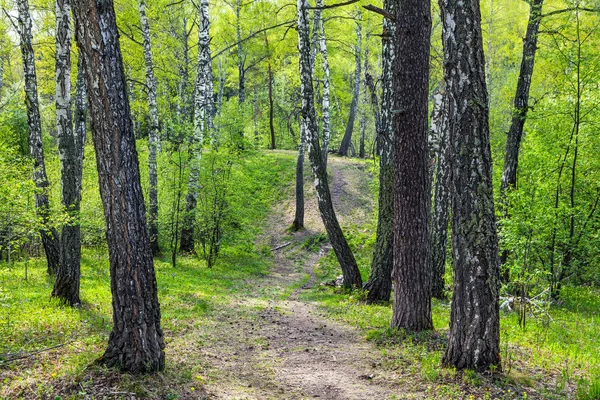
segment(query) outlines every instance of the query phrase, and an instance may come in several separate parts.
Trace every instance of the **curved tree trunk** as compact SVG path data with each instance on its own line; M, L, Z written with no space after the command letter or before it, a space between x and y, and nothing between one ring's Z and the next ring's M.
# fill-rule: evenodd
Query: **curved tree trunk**
M354 78L353 95L350 107L348 121L346 127L345 133L337 153L343 156L348 156L348 151L351 145L353 129L354 129L354 123L358 108L358 103L360 91L361 71L361 56L362 28L359 21L356 28L356 38L357 40L355 48L355 71ZM360 14L357 18L360 20Z
M194 134L190 141L190 168L188 180L188 192L186 198L186 211L184 217L180 246L181 252L194 252L194 238L195 210L197 202L199 183L200 163L202 155L202 147L205 130L212 126L211 112L212 108L212 70L210 50L210 26L208 5L208 0L200 0L200 23L198 33L199 48L194 103Z
M378 217L376 240L369 279L364 288L367 292L367 303L387 302L390 298L392 283L393 255L394 209L393 198L394 176L394 164L393 141L394 133L391 127L391 115L393 97L392 76L392 70L395 60L395 50L393 38L395 37L395 23L384 17L384 32L388 33L382 36L382 98L381 113L376 113L377 141L377 150L379 157L380 176L379 180ZM368 75L366 81L369 87L373 106L377 107L377 98L373 79ZM393 16L397 7L397 1L385 0L384 5L385 10Z
M305 209L304 200L304 160L306 136L305 127L303 121L301 121L300 132L300 141L296 169L296 176L295 197L296 201L295 208L295 217L291 227L292 231L298 231L304 228L304 207Z
M435 99L436 106L432 118L431 130L436 130L435 136L439 139L434 149L437 160L435 166L434 202L432 210L430 235L431 247L430 259L432 274L432 297L446 299L444 280L448 231L450 191L450 176L451 168L450 164L451 150L451 145L448 139L448 127L447 123L448 113L448 103L446 91L436 94Z
M412 331L433 329L431 309L429 258L429 232L428 228L430 199L428 171L429 160L427 142L428 132L428 91L431 24L430 5L429 1L417 0L404 0L398 8L396 14L396 25L402 28L395 31L396 50L397 58L393 68L393 82L394 110L402 110L393 114L392 125L395 135L395 156L394 219L394 261L393 274L395 299L391 326Z
M141 184L136 146L126 89L126 84L113 4L111 0L74 0L72 4L79 52L83 57L92 125L92 133L96 154L101 197L103 202L110 262L110 270L114 326L110 334L107 350L98 362L133 374L163 370L165 366L163 333L160 326L160 308L157 295L157 286L146 222L145 208Z
M20 44L23 62L25 85L25 100L28 118L29 138L29 145L30 155L34 161L33 179L38 190L35 195L36 201L36 210L43 224L40 233L47 260L47 270L50 275L54 275L59 267L60 253L60 247L58 233L54 228L48 227L49 217L48 180L45 167L40 116L37 89L35 59L32 44L32 23L29 12L28 0L17 0Z
M452 144L452 238L454 274L454 284L448 345L442 361L443 365L460 369L488 370L491 366L500 370L499 292L498 245L491 170L492 166L489 136L488 101L484 69L484 58L480 20L479 0L467 0L460 2L449 0L441 0L440 5L442 12L445 77L449 108L449 137Z
M78 71L76 87L75 112L76 125L74 130L71 115L71 59L70 55L72 34L70 20L71 8L68 0L57 0L55 4L57 26L56 31L56 115L58 143L61 165L62 193L62 203L72 219L62 229L60 244L60 264L57 272L52 295L72 306L80 304L79 290L80 286L80 261L81 249L79 215L81 195L83 161L85 137L85 109L83 113L83 131L81 127L81 112L79 108L85 100L85 87L84 76L82 72L81 59L78 60Z
M324 164L318 138L316 118L314 105L311 66L310 41L307 10L309 6L307 0L298 0L297 4L298 14L298 46L300 58L300 76L302 99L302 117L305 124L306 134L306 141L308 148L309 158L315 179L315 185L320 213L330 241L342 269L344 280L343 285L349 288L362 286L361 275L353 255L341 229L334 210L328 184L326 168Z
M157 161L157 153L159 148L160 132L159 120L157 104L157 84L154 72L151 44L150 29L146 13L146 5L144 0L140 0L139 5L139 10L141 26L143 37L144 56L146 68L146 83L148 90L148 102L150 118L149 135L148 141L149 153L148 163L149 167L149 204L148 225L151 247L153 255L157 255L160 251L158 241L158 184Z

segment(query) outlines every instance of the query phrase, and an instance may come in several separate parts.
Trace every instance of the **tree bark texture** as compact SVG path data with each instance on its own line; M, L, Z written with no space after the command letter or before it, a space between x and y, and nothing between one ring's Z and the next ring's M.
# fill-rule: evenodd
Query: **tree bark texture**
M343 273L344 287L362 287L361 275L351 250L343 234L335 213L328 184L326 167L323 162L317 131L316 115L314 105L311 63L309 26L307 10L309 6L307 0L298 0L297 4L298 16L298 47L300 58L300 76L302 100L302 116L305 126L309 158L315 179L315 185L320 213L330 241L341 267Z
M139 11L143 41L144 57L146 69L146 83L148 95L148 105L150 120L148 143L149 154L148 158L149 172L149 201L148 228L151 247L153 255L157 255L160 252L158 240L158 184L157 161L157 154L159 147L160 133L159 118L157 104L157 83L154 72L151 43L150 29L146 13L146 4L144 0L140 0L139 5Z
M323 72L323 84L321 104L322 122L322 135L323 139L322 154L325 167L327 166L327 162L329 147L331 133L330 110L330 74L328 58L327 44L321 10L317 9L315 11L315 23L317 23L317 16L318 18L318 25L313 28L318 33L318 48L321 55L321 60ZM316 7L323 7L323 0L316 0Z
M72 4L79 52L83 58L92 126L92 135L95 146L101 196L104 208L109 255L114 326L110 334L108 346L99 363L133 373L142 373L162 370L165 366L163 333L160 326L160 308L157 295L157 286L146 222L146 216L135 140L126 90L126 84L113 4L112 0L74 0Z
M444 281L448 232L450 192L451 154L451 144L448 139L448 127L447 123L448 113L447 94L443 91L436 94L434 102L436 106L432 117L431 130L437 132L433 135L438 138L436 146L432 149L436 159L434 171L435 178L433 184L434 196L431 220L430 240L431 248L430 259L432 275L432 297L445 300Z
M306 130L303 120L300 123L300 141L297 160L296 170L295 197L296 201L295 206L295 217L291 227L292 231L298 231L304 228L304 211L305 207L304 200L304 164L306 140Z
M274 112L273 89L273 74L271 64L271 59L270 55L268 38L265 33L265 43L267 51L267 57L268 91L269 113L269 123L271 143L271 149L276 149L276 141L274 125Z
M236 29L237 45L238 67L238 98L239 104L243 104L245 101L245 57L243 53L242 39L241 32L241 14L242 0L236 0L235 12L236 16Z
M56 24L56 90L55 95L57 135L61 168L62 192L62 203L71 219L62 229L60 243L60 262L57 272L52 295L73 306L80 304L79 290L80 286L80 258L81 252L79 214L81 197L82 173L85 137L85 124L83 130L73 128L71 109L71 39L72 35L71 22L71 8L68 0L56 0L55 4ZM84 78L80 68L77 76L76 97L76 104L78 101L77 96L85 96L85 88L81 93L81 87ZM80 118L76 113L75 118ZM82 66L79 61L78 67Z
M18 23L20 42L23 64L25 84L25 100L28 119L30 156L34 159L33 179L38 190L35 195L37 213L41 219L42 223L40 233L47 260L47 270L50 275L54 275L59 267L60 259L60 245L57 230L48 226L49 220L49 208L48 189L49 183L46 172L44 157L40 114L39 109L34 51L32 44L32 22L30 17L28 0L17 0L18 14Z
M410 331L417 331L433 329L430 292L431 276L429 269L429 231L428 227L430 199L428 176L428 166L429 162L427 142L428 132L428 94L431 23L430 6L429 1L417 0L405 0L397 10L395 38L397 59L393 67L393 81L394 109L392 124L395 135L395 144L394 231L394 265L392 273L395 287L392 327L403 328Z
M449 136L452 147L452 233L454 284L448 345L442 361L445 366L481 371L494 367L500 370L499 325L499 278L498 245L492 183L492 164L489 135L489 120L488 99L485 78L479 0L440 0L440 7L442 11L445 79L448 98Z
M350 107L347 125L338 153L343 156L347 156L349 148L351 147L352 135L354 128L354 122L356 117L360 92L361 70L362 27L360 22L357 22L356 31L355 60L355 71L354 78L353 95ZM360 14L358 18L360 21Z
M190 141L190 168L188 180L188 192L186 198L186 211L184 216L180 247L181 251L190 253L194 252L194 238L195 210L197 203L199 183L200 164L202 156L202 149L205 131L212 125L211 113L213 100L212 95L212 69L210 49L210 32L209 7L208 0L200 0L200 12L198 35L198 59L195 88L194 105L194 133Z
M367 303L389 302L392 286L393 252L394 220L394 145L394 135L391 122L392 112L393 88L392 84L393 68L396 57L394 42L391 38L395 38L395 23L384 17L383 24L383 31L388 33L382 36L382 102L377 134L377 144L376 148L379 156L380 173L379 178L378 217L376 240L369 279L364 288L367 292ZM383 7L390 15L394 15L398 7L397 0L386 0ZM371 92L372 104L377 105L377 98L373 80L366 78Z

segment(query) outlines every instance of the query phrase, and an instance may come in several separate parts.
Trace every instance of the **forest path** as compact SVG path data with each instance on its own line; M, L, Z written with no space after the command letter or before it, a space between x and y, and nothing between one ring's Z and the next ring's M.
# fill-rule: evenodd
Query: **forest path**
M330 248L328 243L313 243L324 231L317 209L311 175L307 169L305 186L306 206L306 230L292 234L285 231L293 219L294 198L278 204L273 211L261 240L273 249L289 242L286 246L273 251L274 266L269 275L259 280L247 283L252 287L249 294L237 300L237 310L245 310L235 317L223 316L217 342L212 346L204 347L201 352L210 363L211 379L206 386L209 398L228 399L365 399L420 398L419 392L410 394L410 388L391 385L390 381L398 382L397 370L392 381L375 368L380 362L380 350L365 340L355 328L326 318L313 303L301 300L298 294L318 283L313 268ZM372 180L368 175L366 164L331 156L329 163L333 199L342 225L362 222L372 213L373 199L368 186Z

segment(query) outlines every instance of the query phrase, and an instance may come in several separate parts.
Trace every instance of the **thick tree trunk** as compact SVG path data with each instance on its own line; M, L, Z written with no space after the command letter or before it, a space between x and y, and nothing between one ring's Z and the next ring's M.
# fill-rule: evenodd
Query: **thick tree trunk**
M156 280L146 222L145 208L140 178L138 159L126 91L126 85L113 2L109 0L74 0L72 4L75 21L77 44L84 63L92 127L92 133L96 154L101 197L104 207L109 254L114 327L110 335L107 349L99 361L104 365L133 373L141 373L163 370L165 365L163 333L160 326L160 307L158 301Z
M358 21L356 28L356 40L357 40L355 48L355 71L354 78L353 95L350 107L348 121L346 127L345 133L337 153L343 156L348 156L348 151L351 145L352 135L354 128L354 124L358 108L358 104L360 91L361 71L362 26ZM360 14L358 18L360 21Z
M151 247L153 255L157 255L160 251L158 240L158 184L157 161L157 154L159 146L160 134L160 130L157 103L157 83L155 78L151 44L150 29L146 13L146 5L144 0L140 0L139 5L139 10L141 26L143 37L144 56L146 68L146 84L148 91L148 102L150 121L148 142L149 154L148 160L149 170L149 201L148 228Z
M318 25L313 28L318 34L318 44L322 62L323 74L323 86L321 103L322 121L322 135L323 139L322 154L325 167L327 166L327 162L331 132L330 123L330 73L328 59L328 54L322 14L320 10L315 10L315 22L317 22L317 16L318 18ZM323 0L316 0L316 7L322 7Z
M392 79L392 69L395 62L395 48L393 38L395 38L395 23L384 17L384 31L388 34L382 35L382 98L381 113L376 113L377 141L376 147L379 157L380 174L379 179L378 218L376 240L369 279L364 288L367 292L367 303L389 302L392 287L393 251L394 219L394 205L393 201L394 185L394 163L393 142L394 134L391 123L393 94ZM377 107L377 97L373 80L370 75L365 77L370 90L373 107ZM397 1L386 0L383 7L390 15L394 15L398 6Z
M29 11L28 0L17 0L18 12L18 23L25 82L25 100L28 118L29 138L29 145L30 155L34 161L33 179L38 190L35 195L36 201L36 210L43 224L40 233L47 260L47 270L50 275L54 275L59 267L60 253L60 247L58 233L54 228L48 226L49 222L49 209L48 188L49 184L45 167L40 116L37 89L35 59L32 44L32 23Z
M205 130L211 128L212 124L211 112L213 103L212 94L212 69L210 49L210 32L209 7L208 0L200 0L200 12L198 35L198 60L195 89L194 106L194 131L193 136L190 140L190 168L188 180L188 192L186 198L186 211L184 215L180 246L181 251L190 253L194 252L194 238L195 210L197 202L199 183L200 163L202 155L202 148Z
M356 262L339 224L334 210L327 179L327 172L323 160L318 138L316 118L314 105L312 77L310 54L310 42L307 10L309 6L307 0L298 0L297 4L298 14L298 46L300 58L300 75L302 99L302 116L305 126L309 158L315 179L315 185L319 210L330 241L341 267L344 279L344 286L349 288L362 286L362 279Z
M395 144L394 233L394 260L393 277L395 288L395 297L391 327L403 328L412 331L433 329L430 292L431 276L429 269L429 233L428 228L430 197L428 181L428 167L429 161L427 144L429 61L431 26L430 5L428 1L418 0L405 0L396 11L396 24L402 29L396 29L395 34L397 60L393 66L394 109L399 111L393 114L392 125L395 135Z
M442 361L445 366L482 371L493 367L500 370L499 301L499 273L498 250L491 170L492 164L489 135L488 96L485 82L484 63L480 17L479 0L466 0L462 3L451 0L440 0L440 6L442 11L445 77L449 108L449 137L452 144L452 238L454 273L454 285L448 346Z
M295 217L291 229L293 231L298 231L304 228L304 211L305 207L304 202L304 161L305 155L306 133L304 122L301 120L300 133L300 143L298 153L296 169L296 176L295 197L296 201L295 208Z
M508 205L504 204L507 191L516 188L517 182L518 159L524 126L529 108L529 92L534 68L539 28L542 16L542 12L543 0L533 0L530 5L530 11L526 34L523 44L523 49L521 65L513 105L513 116L507 137L503 171L501 182L501 207L504 218L508 218ZM504 250L501 255L500 261L502 266L506 262L509 254L508 250ZM508 270L504 270L502 275L505 282L509 281Z
M62 229L60 244L60 262L57 272L52 295L72 306L80 304L79 290L80 286L80 258L81 252L79 214L81 195L82 168L85 137L85 124L82 133L80 125L73 128L71 113L71 39L72 35L71 24L71 8L68 0L57 0L55 4L56 22L56 92L55 96L58 145L61 163L62 203L72 219ZM81 96L85 97L84 76L82 72L81 62L79 60L76 90L76 122L80 123L80 116L77 107L81 106Z
M448 102L445 91L435 95L435 106L432 118L431 130L436 131L435 135L438 139L434 150L436 159L434 175L434 201L431 219L431 251L430 258L432 274L432 297L440 299L446 299L444 281L448 228L450 192L450 176L451 168L450 164L451 150L451 145L448 139L448 127L447 123L448 113Z

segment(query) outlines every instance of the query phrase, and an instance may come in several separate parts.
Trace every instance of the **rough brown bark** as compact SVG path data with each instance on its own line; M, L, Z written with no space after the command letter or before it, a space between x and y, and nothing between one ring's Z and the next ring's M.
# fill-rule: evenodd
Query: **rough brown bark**
M50 275L54 275L58 269L60 257L60 247L58 234L55 228L49 226L49 209L48 188L49 184L45 167L40 114L39 109L34 51L32 44L32 22L30 17L28 0L17 0L18 14L18 23L20 42L23 64L25 84L25 100L28 119L30 156L34 159L33 179L38 190L35 195L37 214L41 217L42 225L40 233L47 260L47 270Z
M92 125L92 135L95 147L101 197L103 202L109 255L114 326L110 335L107 349L99 362L109 367L116 367L123 371L135 373L153 372L164 369L164 348L163 333L160 326L160 308L157 295L157 286L148 234L135 140L126 91L126 84L113 4L112 0L72 0L79 54L83 57Z
M301 122L300 131L300 141L298 153L296 169L295 198L295 217L291 227L292 231L298 231L304 228L304 211L305 207L304 198L304 164L306 140L306 136L305 127L302 120Z
M480 20L479 0L440 0L440 6L442 11L445 77L449 108L449 135L452 146L452 233L454 284L448 345L442 361L445 366L481 371L493 368L500 369L498 240L496 229L491 168L492 164L489 136L488 101L484 69L484 59Z
M404 0L395 13L397 28L395 34L397 60L393 68L393 81L394 111L392 125L395 135L395 155L394 220L394 265L392 274L395 287L392 326L412 331L428 330L433 328L431 312L429 257L429 231L428 227L430 198L428 179L428 168L429 160L427 143L428 131L428 100L429 60L431 25L430 5L428 1L418 0Z
M359 20L356 27L355 63L355 71L354 78L353 95L350 107L347 125L342 141L337 153L343 156L347 156L351 145L352 137L356 115L358 110L358 104L360 92L361 70L361 58L362 36L362 28ZM360 13L358 18L360 21Z
M308 0L298 0L297 4L298 16L298 47L300 58L300 75L302 99L302 116L305 126L309 158L315 179L315 185L320 213L330 241L341 267L343 274L343 285L349 288L362 287L362 279L354 257L341 229L334 210L327 178L327 172L323 160L319 142L317 130L316 115L314 105L309 31L308 22Z

